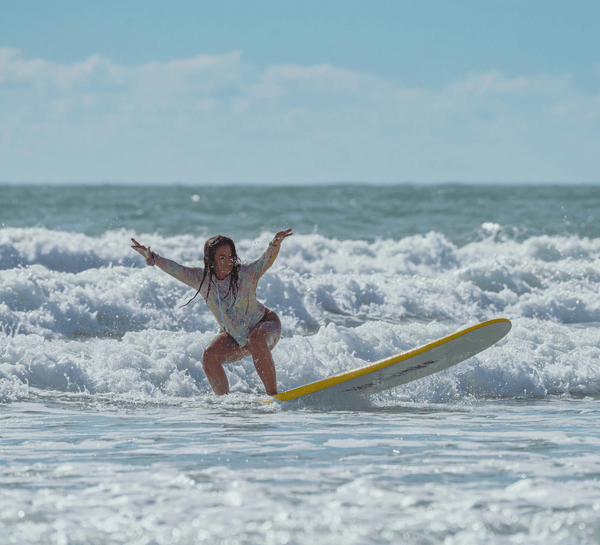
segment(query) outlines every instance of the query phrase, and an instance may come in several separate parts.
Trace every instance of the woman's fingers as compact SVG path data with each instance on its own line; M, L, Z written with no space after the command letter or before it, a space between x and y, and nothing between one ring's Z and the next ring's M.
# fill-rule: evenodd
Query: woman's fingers
M142 255L147 258L151 257L151 253L150 246L146 247L137 242L134 238L131 238L132 242L135 244L131 246L134 250L135 250Z
M280 244L284 239L292 235L293 234L292 229L293 228L288 228L290 229L284 230L279 232L275 235L274 240L276 244Z

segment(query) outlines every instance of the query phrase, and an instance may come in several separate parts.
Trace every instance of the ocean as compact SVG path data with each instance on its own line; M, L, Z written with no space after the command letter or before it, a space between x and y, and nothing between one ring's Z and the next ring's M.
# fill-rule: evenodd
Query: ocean
M600 542L600 185L486 185L449 183L425 185L336 184L304 187L156 185L0 185L0 544L374 544L577 544ZM162 255L188 265L201 265L204 240L218 233L234 238L242 261L259 257L276 231L291 227L295 230L259 284L258 298L281 316L283 336L273 352L280 392L428 343L485 319L510 318L513 330L495 346L451 369L369 398L347 396L269 404L250 359L226 366L232 394L215 397L201 369L202 353L219 329L201 298L182 308L194 291L151 266L129 247L131 236Z

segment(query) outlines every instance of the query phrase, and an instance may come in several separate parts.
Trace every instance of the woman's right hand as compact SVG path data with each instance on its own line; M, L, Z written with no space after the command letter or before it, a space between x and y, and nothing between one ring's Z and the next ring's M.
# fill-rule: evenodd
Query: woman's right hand
M152 257L152 253L150 247L151 246L146 247L137 242L134 238L131 238L132 242L134 243L131 247L147 259L148 259Z

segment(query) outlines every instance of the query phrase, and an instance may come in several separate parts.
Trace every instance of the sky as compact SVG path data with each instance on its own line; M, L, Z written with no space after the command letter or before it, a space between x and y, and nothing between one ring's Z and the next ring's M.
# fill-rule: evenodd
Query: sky
M98 2L31 0L0 0L0 182L102 182L224 184L306 184L336 182L535 182L600 182L600 2L596 0L429 0L209 1L105 0Z

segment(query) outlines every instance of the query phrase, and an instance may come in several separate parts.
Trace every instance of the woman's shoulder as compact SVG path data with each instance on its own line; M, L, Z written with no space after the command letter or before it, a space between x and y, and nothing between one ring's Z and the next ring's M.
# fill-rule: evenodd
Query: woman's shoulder
M260 277L270 265L269 261L266 254L264 254L255 260L250 262L242 263L240 266L240 275L256 276Z

